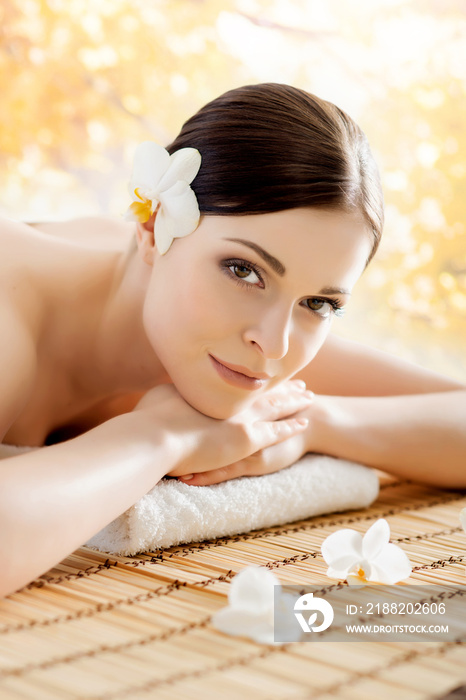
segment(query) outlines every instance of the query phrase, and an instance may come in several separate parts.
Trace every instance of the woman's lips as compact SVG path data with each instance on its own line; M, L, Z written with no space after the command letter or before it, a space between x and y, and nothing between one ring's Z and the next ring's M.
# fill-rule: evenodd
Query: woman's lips
M228 367L211 355L208 355L215 369L222 379L231 385L250 390L255 390L263 387L268 376L261 372L261 377L252 377Z

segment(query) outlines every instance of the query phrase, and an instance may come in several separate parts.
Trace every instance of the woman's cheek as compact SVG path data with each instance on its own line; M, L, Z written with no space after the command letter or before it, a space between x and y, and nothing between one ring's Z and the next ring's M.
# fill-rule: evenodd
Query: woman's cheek
M311 330L308 328L302 328L290 342L290 349L292 348L290 355L290 367L288 367L288 375L292 376L310 364L319 351L326 339L330 329L330 324L319 323L321 324Z
M235 310L233 301L223 289L211 284L207 280L192 286L182 303L189 312L186 319L186 324L197 329L212 335L212 339L219 337L219 334L226 333L231 325L235 314Z

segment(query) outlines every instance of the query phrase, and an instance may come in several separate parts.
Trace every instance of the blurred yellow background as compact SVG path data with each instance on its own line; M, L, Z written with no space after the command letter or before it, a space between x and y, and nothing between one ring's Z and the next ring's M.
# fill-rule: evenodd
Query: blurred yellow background
M136 143L151 138L165 145L175 136L184 121L203 104L228 89L244 84L269 81L291 83L336 103L357 120L367 134L380 167L385 191L387 219L383 245L361 280L345 319L335 321L334 330L466 381L466 10L463 0L3 0L0 9L0 214L27 221L64 219L90 214L121 215L129 203L126 187Z

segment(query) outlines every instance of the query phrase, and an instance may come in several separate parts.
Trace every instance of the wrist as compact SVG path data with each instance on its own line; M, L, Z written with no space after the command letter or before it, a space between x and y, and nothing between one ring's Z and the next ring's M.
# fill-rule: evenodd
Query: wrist
M180 445L176 445L172 435L164 428L162 416L156 416L153 411L150 416L144 411L134 411L119 415L106 422L113 433L115 441L131 454L138 463L142 461L156 478L156 482L171 471L181 458Z
M306 451L340 457L341 438L345 430L345 426L348 422L348 418L344 409L339 401L339 397L316 395L314 400L310 407L303 412L303 415L309 419L309 425L306 431Z

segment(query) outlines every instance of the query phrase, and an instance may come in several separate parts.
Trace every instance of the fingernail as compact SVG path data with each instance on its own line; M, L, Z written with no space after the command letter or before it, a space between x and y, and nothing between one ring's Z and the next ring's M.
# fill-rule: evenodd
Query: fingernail
M309 424L309 420L306 418L298 418L300 419L296 419L296 423L299 425L304 427L308 425Z
M295 380L293 380L295 384L297 389L302 390L304 391L306 388L306 384L303 380L299 379Z
M185 481L191 480L194 476L193 474L188 474L190 475L186 475L179 477L180 480Z
M315 395L313 394L315 393L310 390L306 390L304 393L304 396L309 399L313 399Z

